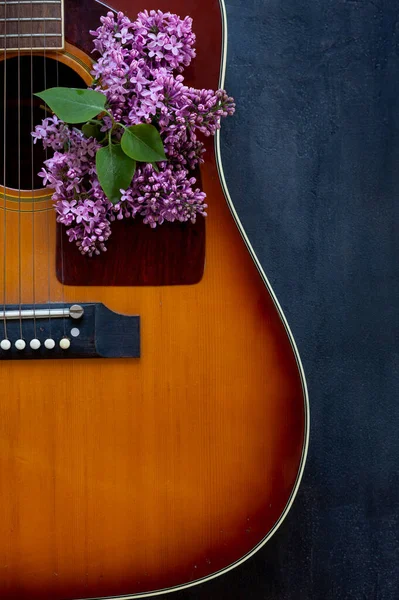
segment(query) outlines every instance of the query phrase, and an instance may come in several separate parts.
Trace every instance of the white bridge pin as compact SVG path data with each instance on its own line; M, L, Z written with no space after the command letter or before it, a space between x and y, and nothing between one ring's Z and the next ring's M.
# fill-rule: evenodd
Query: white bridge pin
M39 340L35 338L30 341L30 347L34 350L38 350L40 348L41 344L40 340Z
M70 340L67 338L62 338L59 344L62 350L68 350L71 344Z
M49 338L45 340L44 345L46 349L54 349L55 345L55 341L53 339Z
M0 342L0 346L2 350L9 350L11 347L11 343L8 339L4 339Z
M26 346L26 344L25 340L21 339L17 339L15 343L15 347L20 351L24 350Z

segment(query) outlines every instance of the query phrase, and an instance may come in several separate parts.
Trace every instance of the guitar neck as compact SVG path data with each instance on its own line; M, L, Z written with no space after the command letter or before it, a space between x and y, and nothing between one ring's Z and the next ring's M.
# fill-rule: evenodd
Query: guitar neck
M64 43L64 21L63 0L0 0L0 50L39 50L63 48Z

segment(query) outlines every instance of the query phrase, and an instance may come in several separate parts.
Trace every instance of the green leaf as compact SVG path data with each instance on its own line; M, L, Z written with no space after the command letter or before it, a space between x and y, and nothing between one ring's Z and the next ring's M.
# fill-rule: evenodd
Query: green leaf
M154 163L151 163L154 169L158 174L159 172L159 168L156 162L152 162Z
M82 130L83 134L87 137L92 137L98 141L103 140L105 133L100 131L101 127L99 124L97 125L90 123L86 123L86 124L82 126Z
M126 155L123 151L120 144L112 144L99 149L96 154L96 166L98 178L101 186L104 192L110 201L114 204L120 201L121 196L120 189L127 189L132 181L136 167L136 162Z
M35 95L42 99L61 120L71 124L82 123L93 118L104 110L106 98L104 94L93 90L86 89L55 87L36 94Z
M121 143L123 151L130 157L140 162L151 163L166 160L163 144L158 130L152 124L138 124L127 128L122 136Z

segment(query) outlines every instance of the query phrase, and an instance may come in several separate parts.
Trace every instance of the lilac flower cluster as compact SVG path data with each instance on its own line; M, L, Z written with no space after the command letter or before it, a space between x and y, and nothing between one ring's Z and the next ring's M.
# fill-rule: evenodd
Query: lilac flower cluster
M158 11L144 11L132 22L122 13L109 13L101 19L102 25L93 33L95 48L100 55L93 68L94 88L106 95L108 109L112 116L103 118L101 131L111 130L116 141L123 130L115 131L115 122L129 126L141 123L151 123L159 129L168 161L158 163L159 170L148 164L139 164L129 188L121 191L121 201L113 205L105 195L96 176L95 155L101 144L92 138L86 138L80 130L67 125L55 117L45 119L32 133L35 142L39 140L54 153L40 173L46 186L53 188L57 220L67 226L68 238L77 244L82 253L92 256L106 250L106 243L111 233L111 224L115 219L141 217L146 224L155 227L165 221L195 222L197 214L206 216L205 194L195 186L196 181L190 172L203 162L204 146L197 134L214 135L222 118L234 112L234 103L224 90L199 90L186 86L181 72L195 56L195 36L192 31L192 19Z

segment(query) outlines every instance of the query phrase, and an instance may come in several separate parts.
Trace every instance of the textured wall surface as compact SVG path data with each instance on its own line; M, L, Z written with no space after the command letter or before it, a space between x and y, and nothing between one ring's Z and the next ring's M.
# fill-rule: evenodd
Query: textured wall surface
M177 600L235 600L239 599L304 600L397 600L399 596L399 478L398 310L399 104L399 8L397 0L227 0L229 47L226 87L238 102L237 116L225 122L222 138L224 166L230 192L252 242L284 310L299 347L308 380L312 415L311 446L304 479L293 509L276 535L258 554L236 570L200 587L168 596Z

